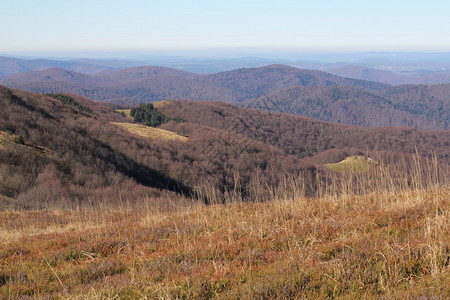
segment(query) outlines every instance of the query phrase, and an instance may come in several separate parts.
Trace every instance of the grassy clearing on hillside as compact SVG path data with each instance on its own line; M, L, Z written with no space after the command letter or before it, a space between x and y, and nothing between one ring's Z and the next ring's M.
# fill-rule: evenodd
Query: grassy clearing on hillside
M376 164L376 162L370 158L367 158L363 156L350 156L338 163L333 163L325 164L325 168L326 167L335 171L340 172L350 171L355 172L363 172L369 170L372 166Z
M35 145L23 139L24 138L20 135L15 135L0 131L0 149L7 149L5 148L9 146L18 147L22 147L28 150L28 151L32 151L35 155L40 156L50 155L53 151L43 146Z
M162 100L164 101L160 101L153 103L154 107L156 108L164 106L166 104L170 103L170 101L166 100Z
M134 119L131 115L131 109L116 109L116 111L120 113L124 113L126 117L127 118L131 120L135 120Z
M78 299L93 298L121 299L162 298L206 299L211 298L237 299L302 298L431 298L445 299L450 297L450 187L437 187L390 193L372 193L360 196L348 195L337 197L330 195L315 199L301 197L291 200L281 200L262 203L240 203L206 206L201 204L164 210L147 207L135 207L118 210L106 209L71 211L0 211L0 298L45 298L49 297Z
M177 134L177 133L169 131L162 129L146 126L138 124L125 123L115 122L110 122L113 124L124 128L130 132L137 135L148 138L155 139L172 140L187 141L188 138Z

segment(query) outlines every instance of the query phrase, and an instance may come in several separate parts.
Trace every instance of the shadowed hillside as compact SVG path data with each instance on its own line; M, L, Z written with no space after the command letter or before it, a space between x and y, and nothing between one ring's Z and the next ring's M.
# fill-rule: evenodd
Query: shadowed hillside
M351 155L367 155L400 171L413 162L412 153L432 159L434 154L439 162L448 164L450 155L449 131L424 131L408 128L362 128L335 124L284 114L259 111L216 102L165 101L157 104L157 112L167 120L184 120L183 124L172 121L150 131L136 125L126 125L130 120L106 106L75 95L47 97L1 87L2 110L0 114L1 149L0 192L11 205L34 207L58 200L68 205L85 205L86 198L96 202L116 198L136 201L146 194L155 195L168 191L200 199L208 203L215 202L262 200L278 189L284 189L286 178L295 178L304 193L311 196L317 195L322 182L332 182L335 175L321 165L328 163L335 163Z
M198 197L207 202L212 197L201 192L206 185L217 191L216 197L232 191L244 199L256 194L258 186L266 184L276 187L284 174L299 174L306 171L309 192L315 191L312 176L314 167L282 152L278 149L234 133L192 124L183 124L190 138L174 139L140 136L110 122L127 123L128 119L104 105L73 95L72 104L64 104L59 100L35 94L1 88L2 108L0 122L0 130L2 138L0 152L1 171L0 176L0 194L4 197L2 204L26 207L45 206L56 201L63 201L64 206L87 205L88 198L95 203L102 201L109 202L118 197L134 202L146 195L158 195L163 191L172 191L190 197Z
M127 153L118 149L117 145L128 143L134 138L110 127L108 121L124 119L121 115L112 111L104 112L105 108L93 105L90 113L82 111L78 108L48 97L0 88L0 99L2 105L0 129L3 133L2 146L0 153L1 170L0 179L0 194L9 198L8 202L26 207L45 206L56 201L62 201L69 205L86 205L89 198L110 201L120 193L132 197L134 188L137 194L159 195L156 189L173 191L190 195L190 189L160 171L138 162ZM90 105L85 101L80 101L85 105Z

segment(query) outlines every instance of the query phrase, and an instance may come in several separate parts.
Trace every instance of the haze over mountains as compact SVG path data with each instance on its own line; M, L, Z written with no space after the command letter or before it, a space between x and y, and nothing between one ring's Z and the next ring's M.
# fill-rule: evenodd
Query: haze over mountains
M39 93L56 93L63 92L77 94L95 100L131 105L141 103L175 99L198 100L213 100L236 104L241 106L288 113L357 126L394 126L413 127L425 129L448 129L450 118L450 84L434 85L403 85L394 87L384 83L346 78L315 70L300 69L284 65L270 65L265 67L240 69L212 74L200 74L162 67L144 66L118 70L105 70L89 75L57 68L52 68L41 71L30 71L12 75L0 80L0 84ZM383 71L377 71L373 78L379 77L388 78Z
M253 56L213 58L207 57L186 57L176 53L171 56L161 53L157 55L124 55L119 57L133 57L126 59L60 58L38 58L30 59L29 57L19 58L0 56L0 78L26 71L34 71L57 67L67 70L88 74L93 74L100 71L109 70L116 70L147 65L166 67L197 73L210 74L242 68L255 68L275 64L282 64L304 69L318 70L328 72L340 76L358 79L378 81L392 85L405 84L441 84L450 83L450 55L443 53L386 53L367 53L337 54L330 53L324 54L315 54L289 55L262 53L257 57ZM205 52L205 56L211 55Z
M345 66L334 69L326 70L330 73L339 76L385 83L393 85L412 84L445 84L450 83L450 70L430 71L423 70L421 71L409 72L410 76L383 70L370 68L359 65L347 65Z

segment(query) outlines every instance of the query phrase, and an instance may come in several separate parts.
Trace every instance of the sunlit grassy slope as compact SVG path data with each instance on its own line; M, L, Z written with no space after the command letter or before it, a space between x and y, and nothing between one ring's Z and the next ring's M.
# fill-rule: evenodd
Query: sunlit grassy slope
M52 153L53 152L49 149L43 146L35 145L25 140L19 135L8 134L4 132L0 131L0 149L4 149L8 147L12 147L18 149L16 148L20 147L29 151L32 151L35 155L39 156L48 155Z
M325 164L326 167L335 171L340 172L350 171L357 172L363 172L369 170L372 166L376 164L376 161L372 160L371 158L367 158L363 156L350 156L338 163L333 163Z
M133 117L131 115L131 109L117 109L116 111L120 113L124 113L127 118L133 120Z
M448 299L450 276L450 190L447 186L390 193L379 192L362 195L325 196L315 199L301 197L288 200L278 200L262 203L241 203L207 206L200 204L163 210L150 207L124 207L120 210L104 209L76 211L0 211L0 299L28 297L35 298L112 299L173 298L198 299L217 298L228 299L307 298L311 299L341 297L350 299L375 298L391 299L422 298Z
M123 127L131 133L144 137L154 139L173 140L186 141L188 138L177 134L177 133L157 128L142 125L138 124L124 123L116 122L112 122L112 124Z
M161 107L168 103L170 103L170 101L164 100L165 101L160 101L153 103L154 107L156 108Z

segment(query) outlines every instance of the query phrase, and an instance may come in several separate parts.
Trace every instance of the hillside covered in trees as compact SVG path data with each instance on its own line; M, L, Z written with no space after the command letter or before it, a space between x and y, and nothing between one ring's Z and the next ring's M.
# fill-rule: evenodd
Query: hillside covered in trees
M87 205L86 201L111 201L117 199L135 201L145 195L177 194L209 201L221 201L231 194L241 199L263 199L266 191L263 186L279 187L287 176L299 177L306 194L314 195L320 182L331 180L330 171L322 167L324 163L337 162L349 155L358 154L370 155L390 164L406 163L412 153L432 159L434 154L438 161L448 165L450 154L450 139L448 131L425 131L407 128L361 128L335 124L284 114L252 110L217 102L170 101L156 104L158 115L169 121L158 128L175 132L185 138L172 140L146 138L130 132L123 126L115 125L132 122L108 106L74 95L53 95L49 97L1 87L0 150L0 193L3 197L2 204L27 207L42 206L56 199L65 205Z
M271 65L266 67L241 69L213 74L198 74L160 67L141 67L112 71L103 71L95 74L87 75L56 68L46 70L20 73L2 79L0 83L10 87L19 88L34 92L45 93L73 93L96 100L132 105L143 103L177 99L221 101L241 106L288 113L356 126L393 126L412 127L424 129L448 129L450 117L450 85L406 85L394 87L386 84L340 77L323 72L300 69L282 65Z

